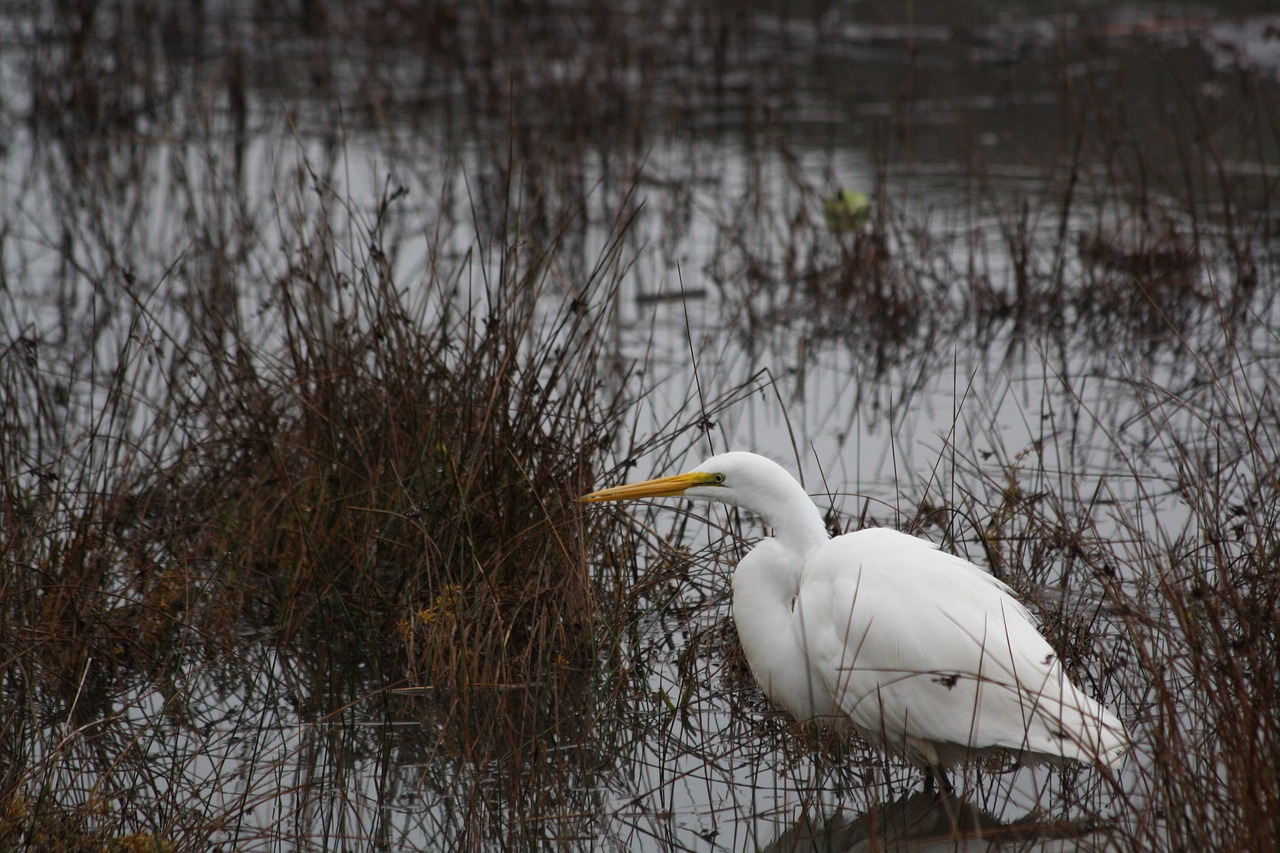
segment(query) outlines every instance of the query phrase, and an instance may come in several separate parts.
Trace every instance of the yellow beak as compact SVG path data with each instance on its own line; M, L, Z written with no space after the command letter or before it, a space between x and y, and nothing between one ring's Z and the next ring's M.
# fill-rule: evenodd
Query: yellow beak
M577 502L598 502L632 500L653 497L666 497L682 495L687 489L697 486L717 485L717 478L715 474L704 472L693 472L650 480L596 491L577 498Z

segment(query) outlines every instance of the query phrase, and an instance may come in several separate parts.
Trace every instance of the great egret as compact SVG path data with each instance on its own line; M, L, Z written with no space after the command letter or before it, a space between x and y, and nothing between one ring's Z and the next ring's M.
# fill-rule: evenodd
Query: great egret
M1077 762L1115 766L1129 746L1121 721L1069 681L1056 654L1008 587L979 567L914 536L887 529L867 529L830 538L817 507L797 481L777 463L753 453L730 452L709 459L689 473L596 491L577 499L586 503L659 497L700 498L738 506L759 516L775 533L757 544L735 569L732 581L732 615L751 671L766 694L799 721L817 720L842 728L851 724L869 739L923 767L930 789L935 777L949 787L944 770L974 756L1007 750L1025 761Z

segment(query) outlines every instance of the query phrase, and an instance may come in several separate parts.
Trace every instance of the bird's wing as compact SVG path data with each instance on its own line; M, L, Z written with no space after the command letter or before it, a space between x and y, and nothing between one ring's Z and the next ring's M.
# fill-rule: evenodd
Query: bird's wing
M1119 722L1067 680L1057 657L1026 610L1002 583L969 562L941 551L925 540L888 530L867 530L833 539L812 554L805 566L793 627L813 669L854 724L876 739L937 761L921 744L942 746L948 752L998 747L1056 758L1109 761L1123 752L1124 738Z

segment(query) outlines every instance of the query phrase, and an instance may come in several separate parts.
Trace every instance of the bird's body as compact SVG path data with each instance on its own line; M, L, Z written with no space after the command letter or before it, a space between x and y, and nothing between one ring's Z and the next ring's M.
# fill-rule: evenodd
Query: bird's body
M991 751L1007 751L1029 760L1116 764L1129 747L1121 722L1067 679L1056 653L1040 634L1031 615L1004 584L972 563L941 551L928 541L887 529L869 529L830 538L814 503L795 479L776 463L754 454L736 452L716 456L688 474L595 492L580 500L598 501L681 495L733 504L759 515L774 532L743 558L733 573L733 617L750 669L764 692L798 720L856 727L866 737L926 768L944 768Z

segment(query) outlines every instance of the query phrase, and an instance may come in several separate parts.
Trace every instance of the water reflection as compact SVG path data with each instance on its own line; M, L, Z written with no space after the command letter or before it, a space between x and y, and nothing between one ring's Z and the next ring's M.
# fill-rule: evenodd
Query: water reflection
M862 815L837 814L821 816L805 815L773 841L760 848L761 853L855 853L879 850L962 853L1007 850L1030 851L1037 853L1063 852L1090 853L1122 849L1108 833L1091 826L1074 826L1061 822L1041 822L1031 818L1010 822L1003 822L973 804L952 796L912 792Z

